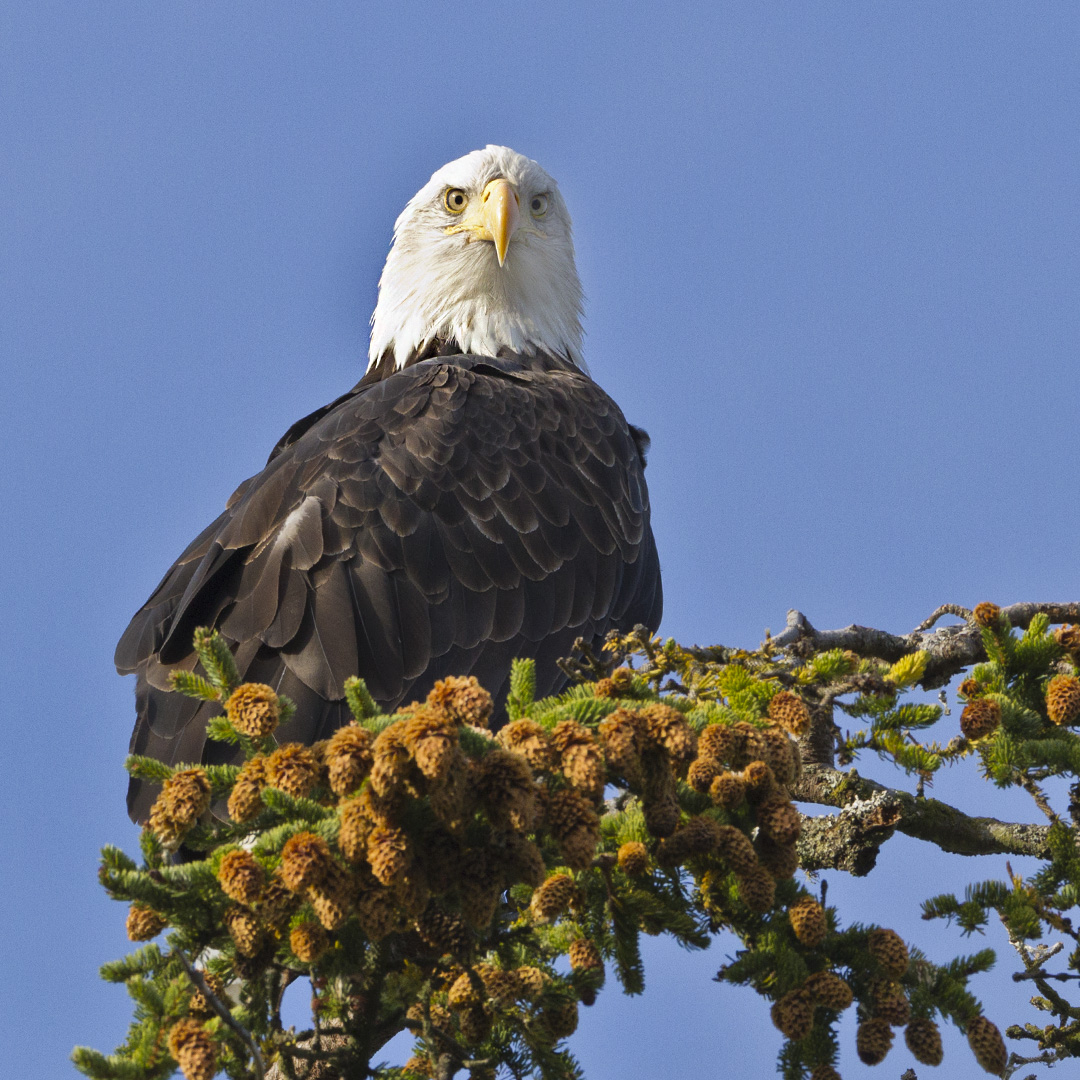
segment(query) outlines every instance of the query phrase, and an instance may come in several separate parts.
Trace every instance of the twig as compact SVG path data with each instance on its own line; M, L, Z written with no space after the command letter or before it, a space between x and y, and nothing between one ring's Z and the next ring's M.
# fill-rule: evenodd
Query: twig
M232 1015L230 1011L210 989L203 975L188 959L181 951L173 949L173 954L179 959L191 981L204 997L214 1012L242 1041L250 1053L257 1080L264 1080L265 1069L261 1053L252 1036Z
M1060 823L1060 819L1049 803L1045 794L1031 778L1020 773L1016 773L1017 783L1031 795L1037 806L1052 823L1056 824Z
M1039 978L1058 981L1072 981L1080 979L1080 974L1037 972L1015 972L1012 976L1013 981L1017 982Z
M913 632L921 632L931 629L939 619L946 615L951 615L963 619L970 624L973 620L973 611L959 605L945 604L939 607L918 625Z

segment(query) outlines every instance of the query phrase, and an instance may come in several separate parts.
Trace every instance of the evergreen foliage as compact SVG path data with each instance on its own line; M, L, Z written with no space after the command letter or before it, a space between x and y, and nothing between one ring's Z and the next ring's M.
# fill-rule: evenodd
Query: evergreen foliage
M960 689L996 726L975 738L921 741L943 716L940 705L901 700L927 676L929 654L917 651L889 660L844 650L688 649L635 632L565 662L576 681L563 694L537 702L532 661L514 662L504 728L488 731L491 699L472 679L444 679L427 700L383 715L360 678L345 683L353 724L309 750L239 733L226 714L213 720L210 737L238 746L244 766L167 765L129 757L129 772L164 786L142 838L140 864L112 846L103 850L99 880L114 898L133 904L128 935L142 942L167 927L165 938L101 968L104 980L125 983L135 1007L128 1039L112 1056L77 1047L75 1066L95 1080L155 1080L181 1067L187 1076L304 1078L319 1061L321 1077L536 1077L559 1080L582 1076L565 1042L604 984L605 965L628 995L646 989L639 936L668 934L689 950L704 948L718 931L733 932L742 946L716 979L750 987L770 1003L772 1020L785 1036L778 1067L785 1080L800 1080L838 1059L837 1020L851 1006L862 1021L895 1026L940 1017L980 1033L983 1064L988 1026L967 984L995 963L990 949L936 965L888 929L849 922L797 877L802 817L795 808L810 724L831 723L834 708L862 725L836 738L837 758L846 765L866 749L893 763L922 787L940 767L971 758L997 786L1022 786L1051 821L1049 856L1033 879L972 885L961 900L947 895L926 900L923 917L954 919L965 934L983 929L993 913L1005 923L1055 1025L1009 1027L1011 1038L1034 1040L1046 1061L1080 1055L1080 1007L1068 1002L1043 969L1052 952L1027 946L1050 929L1073 940L1068 978L1080 975L1080 938L1065 914L1080 894L1080 737L1047 713L1047 687L1054 676L1076 676L1076 660L1038 615L1021 636L1001 616L975 609L987 657ZM200 629L195 640L205 675L176 676L176 692L224 703L241 685L232 657L221 637ZM307 976L314 992L310 1030L283 1029L279 1003L290 981ZM377 1064L381 1046L406 1027L417 1037L414 1056L402 1070ZM1071 798L1065 813L1055 813L1042 786L1053 776L1068 778ZM188 813L202 790L214 800Z

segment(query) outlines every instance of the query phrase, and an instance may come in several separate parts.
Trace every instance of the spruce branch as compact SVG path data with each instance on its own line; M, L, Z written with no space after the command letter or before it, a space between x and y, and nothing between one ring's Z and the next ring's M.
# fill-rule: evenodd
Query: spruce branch
M364 680L356 676L349 676L344 683L344 689L347 704L354 719L359 723L378 715L379 709Z
M1025 854L1044 863L1030 881L986 882L925 902L924 916L952 919L970 933L996 912L1020 944L1050 929L1076 942L1080 936L1065 915L1080 895L1080 782L1073 783L1068 814L1053 811L1047 779L1080 774L1076 627L1049 634L1052 619L1080 617L1080 605L980 605L973 610L946 605L908 636L857 627L820 633L795 612L785 632L754 650L684 648L638 628L566 664L580 682L563 693L537 702L531 663L514 665L508 725L501 731L442 725L417 710L383 715L359 681L350 682L350 707L361 724L321 747L317 770L300 748L281 748L291 772L250 759L259 746L239 740L247 765L200 767L198 777L171 776L157 762L132 763L166 783L144 836L142 867L113 848L103 853L102 880L115 896L154 907L149 924L132 911L129 933L143 941L157 921L169 925L171 955L147 945L106 973L126 981L137 1011L129 1040L112 1059L86 1051L91 1076L147 1079L163 1066L163 1040L178 1017L228 1014L239 1029L209 1024L227 1073L243 1077L252 1048L275 1058L264 1080L396 1079L404 1071L372 1065L377 1050L406 1025L420 1036L413 1071L449 1077L462 1069L561 1079L582 1075L562 1043L603 984L605 962L630 994L645 987L639 934L667 934L688 948L703 948L720 928L734 933L741 948L718 978L750 987L771 1003L773 1020L786 1036L779 1071L793 1080L837 1060L837 1016L856 1001L860 1017L874 1016L883 971L914 1016L944 1018L998 1037L967 985L994 963L989 950L936 965L890 930L847 921L794 875L826 867L866 874L883 844L898 830L954 854ZM924 787L943 764L967 762L1002 787L1025 786L1047 805L1050 826L997 821L922 796ZM1057 1059L1080 1055L1080 1008L1066 999L1080 979L1076 952L1064 971L1046 971L1049 956L1027 946L1033 966L1018 975L1040 991L1033 1004L1062 1021L1051 1031L1010 1027ZM926 735L948 711L904 696L975 664L960 690L962 735L941 746ZM209 974L239 985L241 1005L192 1005L190 956L213 949ZM301 973L312 977L314 1029L298 1035L281 1030L280 987ZM918 795L865 780L848 765L869 750L917 778ZM211 686L235 683L228 646L204 633L200 646ZM465 716L484 696L475 680L449 680L428 703L436 715L458 682ZM170 866L164 853L180 831L187 849L207 853L203 861ZM231 821L218 821L206 807L207 788L228 799ZM801 816L791 800L839 809L836 817ZM842 735L832 718L839 708L864 728ZM211 723L210 737L238 740L227 717ZM965 620L961 626L933 628L946 613ZM805 998L828 991L808 1017ZM604 783L620 787L605 804Z
M206 627L200 627L195 630L193 641L194 648L210 681L218 690L223 698L228 697L240 684L242 680L231 651L224 638L216 631L212 631Z

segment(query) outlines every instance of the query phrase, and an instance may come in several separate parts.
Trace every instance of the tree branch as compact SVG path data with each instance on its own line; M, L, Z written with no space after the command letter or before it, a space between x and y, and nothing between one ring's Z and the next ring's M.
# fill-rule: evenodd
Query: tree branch
M971 665L986 660L980 629L974 622L967 609L952 605L943 605L910 634L898 635L853 624L845 628L821 631L813 627L805 615L795 610L788 611L786 629L771 639L771 643L800 655L838 648L892 662L913 651L925 650L930 656L921 686L928 689L944 685L954 675ZM1036 614L1046 614L1054 624L1080 622L1080 603L1018 603L1002 608L1002 614L1014 627L1026 628ZM965 624L930 629L939 618L947 614L965 618Z
M934 844L944 851L960 855L1013 854L1048 858L1048 826L1004 822L991 818L969 816L948 804L887 787L860 776L855 770L845 772L821 765L808 765L799 781L791 789L793 800L842 808L840 816L804 817L799 846L800 861L805 869L842 869L861 877L872 869L881 846L896 831Z

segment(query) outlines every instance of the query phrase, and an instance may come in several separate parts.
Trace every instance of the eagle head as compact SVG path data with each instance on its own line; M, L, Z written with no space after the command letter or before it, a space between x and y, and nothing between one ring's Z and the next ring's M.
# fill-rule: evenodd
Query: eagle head
M482 355L545 353L582 367L582 291L575 264L570 217L555 181L534 161L506 147L490 145L442 166L410 201L395 223L393 242L379 283L379 297L372 321L369 367L390 355L397 370L438 344L453 343L460 352Z

